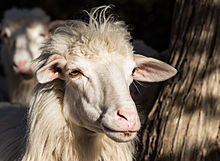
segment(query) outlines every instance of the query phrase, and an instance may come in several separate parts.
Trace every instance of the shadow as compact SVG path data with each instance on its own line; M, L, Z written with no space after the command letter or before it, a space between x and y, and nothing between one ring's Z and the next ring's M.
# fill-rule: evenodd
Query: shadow
M19 160L19 158L22 154L25 148L26 142L27 120L27 116L28 108L20 104L14 103L1 102L0 105L0 160L5 160L4 157L8 158L6 160Z
M219 102L219 97L211 94L202 97L201 94L202 93L195 93L196 91L188 95L185 94L188 94L184 91L176 94L178 95L178 96L173 106L184 110L182 111L186 114L193 114L193 113L201 111L208 114L207 116L206 114L207 119L213 119L220 118L220 111L218 110ZM174 95L176 95L175 92Z
M215 149L208 153L209 154L205 156L205 161L215 161L220 160L220 148L216 149Z
M220 148L216 148L211 150L198 149L193 149L184 151L184 155L182 151L180 151L175 154L168 154L165 156L159 156L154 159L157 161L170 161L172 160L177 161L181 160L190 161L196 160L213 161L219 161L220 157ZM142 160L140 161L144 161L146 160ZM185 156L185 160L184 158ZM207 152L208 151L210 152Z
M45 10L52 20L57 19L63 19L61 20L70 19L84 19L88 16L82 10L89 10L94 7L111 4L115 6L112 13L119 15L118 19L124 20L129 26L129 29L132 29L132 36L136 39L141 39L154 48L160 51L167 49L169 44L171 21L173 9L174 0L166 1L160 0L154 1L156 0L137 0L139 1L133 0L93 0L95 1L87 0L74 1L64 0L31 0L33 1L25 0L9 0L0 6L0 18L2 18L4 11L12 7L26 8L30 8L38 6Z

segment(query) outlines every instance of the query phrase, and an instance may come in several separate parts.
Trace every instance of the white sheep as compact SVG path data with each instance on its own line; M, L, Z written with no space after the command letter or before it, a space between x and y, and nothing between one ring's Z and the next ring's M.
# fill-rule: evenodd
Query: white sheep
M90 19L88 23L81 21L67 21L67 23L56 30L47 41L42 49L42 54L36 61L37 66L36 71L36 76L39 82L37 86L32 100L28 118L27 143L20 156L22 161L128 161L132 161L135 152L134 143L137 132L140 128L140 120L134 103L130 95L129 87L133 80L147 81L149 82L166 80L176 74L176 70L169 65L153 58L148 58L137 54L133 54L133 48L130 42L131 37L123 22L114 20L112 16L105 17L106 10L110 7L103 6L92 10L89 14ZM8 159L6 155L2 158L3 155L0 148L0 158L4 161ZM20 141L19 146L24 142Z
M14 102L18 102L26 104L30 103L30 97L34 87L36 85L36 81L33 77L33 70L31 66L31 61L40 55L40 51L39 49L43 40L44 40L48 33L48 26L50 18L47 16L43 10L39 8L27 9L21 9L13 8L5 11L4 16L1 23L1 37L2 41L1 52L1 62L3 65L7 81L10 100Z

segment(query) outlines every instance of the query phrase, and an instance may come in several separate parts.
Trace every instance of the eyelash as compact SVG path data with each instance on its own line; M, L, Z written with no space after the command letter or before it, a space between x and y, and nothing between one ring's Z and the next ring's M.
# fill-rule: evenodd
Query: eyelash
M69 73L70 77L74 78L82 76L84 74L78 69L74 69Z

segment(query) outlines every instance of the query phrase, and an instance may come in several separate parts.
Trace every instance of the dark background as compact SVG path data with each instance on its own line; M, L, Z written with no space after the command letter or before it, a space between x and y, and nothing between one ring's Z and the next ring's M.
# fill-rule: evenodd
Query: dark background
M4 11L13 7L22 8L26 8L39 7L45 10L46 13L50 16L52 20L59 19L65 20L66 19L86 19L86 15L83 9L88 11L92 8L102 5L114 4L114 8L112 9L112 13L117 14L119 20L124 20L129 27L133 38L137 39L141 39L145 41L145 43L157 50L160 51L167 49L169 44L171 25L172 16L174 0L5 0L0 7L0 18L2 19Z

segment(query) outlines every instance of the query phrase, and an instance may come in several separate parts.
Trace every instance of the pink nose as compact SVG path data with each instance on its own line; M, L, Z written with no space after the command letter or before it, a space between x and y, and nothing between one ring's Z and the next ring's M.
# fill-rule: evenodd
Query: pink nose
M26 65L29 63L26 61L17 61L19 62L14 62L13 65L13 67L16 73L33 74L32 73L32 69Z
M25 67L27 63L27 61L20 61L18 62L14 62L13 64L14 68L15 68L20 71L21 69L21 71L24 70Z
M118 110L116 114L117 114L118 121L117 125L118 124L122 130L123 131L138 131L140 128L139 118L137 113L136 111L132 112L134 111L124 110Z

